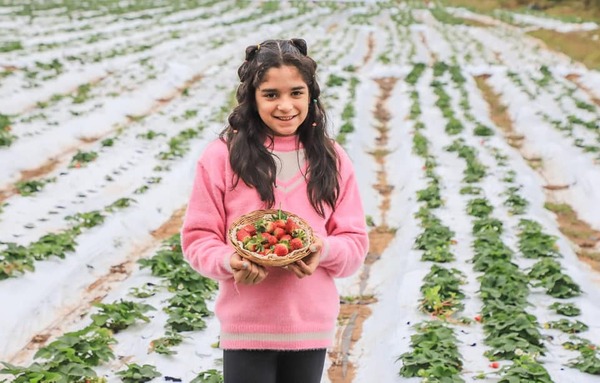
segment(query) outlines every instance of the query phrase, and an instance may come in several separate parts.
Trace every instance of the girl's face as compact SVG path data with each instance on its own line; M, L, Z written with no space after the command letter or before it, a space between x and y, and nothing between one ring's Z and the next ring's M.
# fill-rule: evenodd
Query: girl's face
M294 135L299 127L306 118L308 113L309 105L309 94L307 85L298 70L295 66L283 66L279 68L274 67L269 69L265 74L263 81L256 90L255 95L258 112L261 119L271 131L273 135L282 136L287 136Z

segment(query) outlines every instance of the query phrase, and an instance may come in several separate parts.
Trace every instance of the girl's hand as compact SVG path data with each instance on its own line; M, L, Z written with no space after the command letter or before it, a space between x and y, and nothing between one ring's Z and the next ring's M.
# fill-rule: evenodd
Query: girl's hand
M323 242L319 237L315 237L315 241L311 246L311 253L302 259L291 264L286 266L286 269L295 273L298 278L303 278L307 276L312 275L318 266L320 261L322 246L323 248Z
M263 281L268 274L267 270L262 266L242 258L238 253L233 253L230 259L230 265L232 269L234 278L237 283L249 285L257 284Z

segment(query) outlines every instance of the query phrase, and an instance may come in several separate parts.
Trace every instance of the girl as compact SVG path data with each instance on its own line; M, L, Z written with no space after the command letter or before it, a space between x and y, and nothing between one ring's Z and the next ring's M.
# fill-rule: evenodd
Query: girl
M332 343L339 307L339 298L333 278L349 276L357 271L366 256L368 240L363 209L351 161L343 149L327 136L325 112L319 100L320 88L315 78L316 64L307 54L307 43L303 39L271 40L247 48L245 60L238 70L240 81L236 96L238 103L229 117L227 126L216 140L207 146L198 162L195 179L182 230L182 242L184 255L193 268L203 275L220 281L215 311L221 326L220 345L224 352L224 377L226 383L315 383L320 381L327 349ZM239 257L227 239L228 228L236 218L251 211L274 207L297 214L311 225L316 238L307 257L286 267L264 267Z

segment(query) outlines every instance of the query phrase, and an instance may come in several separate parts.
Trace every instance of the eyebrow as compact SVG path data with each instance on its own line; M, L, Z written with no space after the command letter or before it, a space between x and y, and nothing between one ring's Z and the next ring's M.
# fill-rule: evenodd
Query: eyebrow
M307 88L307 86L303 86L305 85L301 86L298 86L291 88L291 91L295 91L308 89ZM276 92L279 90L277 89L261 89L261 92L264 93L271 93Z

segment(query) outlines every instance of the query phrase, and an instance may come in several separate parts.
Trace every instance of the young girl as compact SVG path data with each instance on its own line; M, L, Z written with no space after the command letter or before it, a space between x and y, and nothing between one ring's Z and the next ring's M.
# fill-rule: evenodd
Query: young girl
M193 268L203 275L220 281L215 311L221 326L220 345L224 352L224 377L226 383L315 383L321 380L327 347L332 344L339 307L339 298L333 278L350 276L358 270L365 258L368 244L364 213L352 164L346 152L327 135L325 112L319 99L320 88L315 78L317 65L307 54L307 43L303 39L271 40L247 48L245 60L238 70L240 81L236 96L238 102L219 138L207 146L198 162L194 184L182 229L182 243L185 256ZM302 217L313 229L316 238L308 256L286 267L264 267L239 257L228 240L228 228L235 219L252 211L267 208L281 208Z

